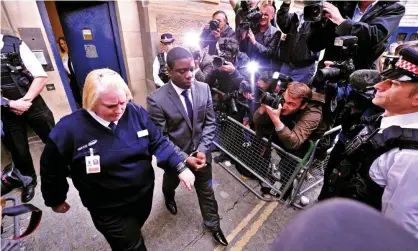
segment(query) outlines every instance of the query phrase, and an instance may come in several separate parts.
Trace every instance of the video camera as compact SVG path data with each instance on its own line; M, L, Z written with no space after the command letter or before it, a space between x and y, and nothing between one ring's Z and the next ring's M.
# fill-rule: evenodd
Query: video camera
M250 1L246 0L248 1L241 1L241 8L244 13L245 17L241 23L239 25L239 30L242 31L248 31L252 28L257 27L257 26L259 22L262 17L262 15L258 6L253 8L251 8Z
M341 36L335 38L334 45L339 49L340 53L339 60L334 62L333 63L332 67L328 68L319 69L315 76L315 81L322 83L327 80L333 82L346 81L352 72L353 73L355 71L355 67L353 58L357 53L358 43L357 45L358 39L356 36Z
M232 62L234 62L235 59L238 54L239 50L239 46L238 42L234 39L228 38L221 38L218 40L219 50L219 56L215 56L212 63L215 69L219 69L221 66L225 64L225 61Z
M323 20L324 10L323 11L323 6L324 0L317 0L313 1L307 1L305 2L304 13L304 20L308 22L318 22ZM342 15L342 16L346 16L343 14L345 11L346 6L344 2L345 1L326 1L337 7Z
M249 31L249 30L254 28L257 27L262 17L259 7L257 7L247 11L244 19L239 25L239 26L240 31Z

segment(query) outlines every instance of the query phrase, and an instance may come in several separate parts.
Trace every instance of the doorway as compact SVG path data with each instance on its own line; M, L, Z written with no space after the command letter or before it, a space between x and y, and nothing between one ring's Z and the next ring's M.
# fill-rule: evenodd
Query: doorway
M46 1L42 2L37 2L46 31L48 35L51 46L57 48L54 52L61 78L71 105L72 111L81 107L81 99L85 78L90 71L101 68L109 68L119 73L127 83L127 77L123 57L116 16L115 6L113 2L99 1L92 2L76 1L67 2L61 1Z

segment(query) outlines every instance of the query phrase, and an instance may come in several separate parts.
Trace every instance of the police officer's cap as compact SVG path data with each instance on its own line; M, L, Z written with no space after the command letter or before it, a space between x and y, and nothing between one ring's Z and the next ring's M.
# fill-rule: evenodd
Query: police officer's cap
M418 52L412 48L405 48L400 51L400 57L394 69L389 69L381 73L382 76L387 79L395 80L403 82L413 82L418 83Z
M175 40L172 35L173 34L167 33L165 33L161 35L161 39L160 42L166 44L173 43Z

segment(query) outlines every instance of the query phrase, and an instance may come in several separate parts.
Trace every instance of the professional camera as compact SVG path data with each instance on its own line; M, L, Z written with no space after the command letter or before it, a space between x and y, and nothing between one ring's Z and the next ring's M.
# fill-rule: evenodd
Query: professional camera
M228 102L228 106L229 106L232 113L233 114L234 114L238 113L238 109L236 104L236 100L242 97L242 93L238 90L235 90L235 91L227 93L223 96L223 100L226 102Z
M334 44L339 49L340 53L339 60L334 62L333 63L332 67L328 68L319 69L316 74L315 81L322 83L327 80L331 82L335 82L344 81L349 77L349 75L355 71L354 61L353 58L357 53L358 43L357 45L358 39L356 36L340 36L335 39Z
M260 97L260 102L269 106L273 108L273 109L277 109L279 106L279 104L283 105L284 103L283 94L287 88L288 84L289 83L293 81L289 76L275 72L273 75L272 80L273 90L275 90L275 92L271 93L263 91L263 93Z
M262 17L259 7L258 7L251 9L247 12L245 17L243 21L239 24L239 27L240 31L249 31L249 30L254 28L257 27Z
M196 60L200 60L201 58L200 50L196 48L192 49L191 47L190 50L190 51L195 61Z
M209 29L212 31L217 31L219 27L219 22L215 20L213 20L209 22Z
M324 1L322 0L318 0L314 1L307 1L305 2L304 13L304 20L308 22L318 22L322 20L323 20L323 13L324 15L323 5ZM327 1L332 4L338 8L342 16L345 16L345 12L346 7L344 2L342 1Z
M232 62L234 62L235 58L237 55L239 51L239 46L238 42L234 39L228 38L220 38L218 42L219 48L219 56L215 56L212 63L215 69L220 69L218 68L225 64L225 61Z

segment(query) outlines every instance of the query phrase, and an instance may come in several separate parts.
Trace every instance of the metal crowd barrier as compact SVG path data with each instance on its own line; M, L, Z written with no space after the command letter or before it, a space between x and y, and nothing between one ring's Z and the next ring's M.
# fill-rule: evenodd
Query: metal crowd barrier
M287 202L299 207L294 201L301 196L317 186L323 181L324 169L327 165L329 152L326 156L321 159L316 158L318 147L322 140L330 140L330 137L335 135L340 131L341 127L337 127L327 131L321 139L311 143L311 147L304 159L287 152L272 142L270 152L266 148L268 139L256 136L255 132L238 121L218 111L217 114L217 126L214 140L214 144L231 158L271 189L270 193L277 196L268 198L264 196L261 191L256 191L252 186L233 171L231 166L227 166L223 163L218 163L223 168L259 198L265 201L283 200L286 192L291 193ZM248 109L248 105L244 103L237 101L238 104ZM212 91L222 94L224 94L218 90L212 87ZM266 153L272 153L267 156Z
M255 190L242 179L222 163L218 163L259 198L266 201L280 200L293 183L292 177L299 172L301 159L293 155L288 153L274 143L272 145L271 156L267 157L262 154L267 152L266 147L268 140L264 138L257 137L254 131L246 127L241 123L228 116L218 113L217 120L217 126L214 143L217 147L255 176L258 179L272 189L273 194L277 193L279 196L271 198L265 198L262 193Z
M315 142L314 148L307 162L301 169L299 174L294 181L292 193L291 198L289 203L299 208L303 208L297 203L295 203L297 198L299 198L303 195L323 182L324 176L324 170L328 163L329 157L332 147L334 143L335 136L340 132L342 126L338 126L331 129L324 133L323 137ZM317 154L318 146L323 140L327 140L332 142L329 142L330 148L326 150L325 156L318 158Z

